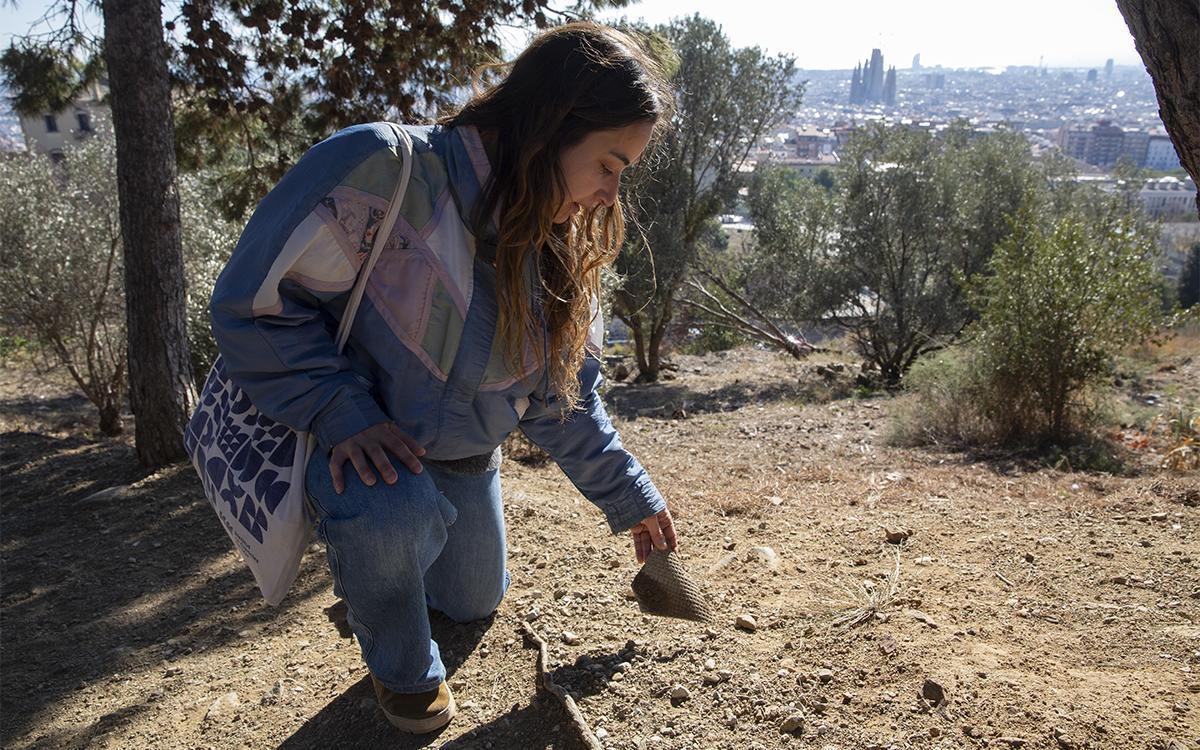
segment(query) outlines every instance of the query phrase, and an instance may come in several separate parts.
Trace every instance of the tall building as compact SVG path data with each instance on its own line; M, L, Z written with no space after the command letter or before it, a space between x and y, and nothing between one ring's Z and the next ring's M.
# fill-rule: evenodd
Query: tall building
M921 70L921 56L919 52L913 56L911 68L914 70Z
M1094 68L1088 70L1086 79L1088 83L1092 83L1097 82L1098 78L1098 71Z
M1114 65L1114 61L1112 58L1108 58L1105 64L1105 76L1106 80L1112 78Z
M1122 128L1113 124L1107 120L1101 120L1091 128L1087 143L1087 148L1084 160L1090 164L1103 167L1110 167L1115 164L1122 151L1124 132Z
M1173 143L1168 136L1159 134L1149 136L1144 167L1162 171L1168 171L1179 169L1181 165Z
M1145 165L1148 144L1150 136L1149 132L1138 130L1125 130L1119 158L1126 158L1140 168Z
M872 51L871 58L856 66L852 76L850 98L850 104L877 103L886 102L886 76L882 52L877 48ZM894 90L890 101L894 104Z
M861 104L864 100L864 88L862 80L862 70L861 65L856 65L852 77L851 85L850 100L850 104Z
M882 98L883 103L888 106L894 106L896 99L896 70L894 66L888 69L885 80Z
M882 100L885 73L883 57L880 49L876 48L872 50L870 62L870 74L868 77L867 100L873 102L878 102Z
M1088 129L1076 126L1064 125L1058 131L1057 143L1064 154L1078 160L1084 160L1087 152L1088 141L1090 133Z

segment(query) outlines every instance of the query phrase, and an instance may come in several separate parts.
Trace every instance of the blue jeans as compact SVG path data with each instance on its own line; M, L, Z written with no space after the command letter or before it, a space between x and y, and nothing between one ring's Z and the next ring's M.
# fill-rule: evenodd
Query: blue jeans
M510 581L505 565L506 547L498 468L479 475L457 473L427 464L419 475L392 458L399 480L390 486L377 477L375 486L366 486L348 462L344 469L345 490L340 496L334 492L328 466L329 455L318 449L306 468L306 487L318 516L317 533L325 543L335 593L347 603L351 625L371 673L389 689L403 694L430 691L447 677L437 643L432 639L427 607L434 607L459 623L485 618L496 609Z

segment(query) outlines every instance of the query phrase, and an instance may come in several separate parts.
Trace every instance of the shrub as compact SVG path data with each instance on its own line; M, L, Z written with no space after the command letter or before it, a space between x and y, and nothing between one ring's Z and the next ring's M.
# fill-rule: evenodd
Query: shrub
M1037 213L1033 203L1026 202L1012 220L1012 234L998 245L986 273L971 284L971 298L981 318L967 329L964 342L915 365L904 382L914 399L897 414L890 439L902 444L947 442L962 445L994 444L1012 446L1065 442L1090 430L1098 415L1095 387L1111 377L1115 355L1130 345L1146 340L1160 321L1154 258L1156 241L1137 216L1112 206L1089 206L1086 214L1069 208L1061 219Z
M969 346L958 346L918 360L905 377L904 386L912 395L911 399L901 404L891 422L888 442L899 445L943 444L958 445L979 445L995 442L995 429L988 417L987 403L989 396L986 374L982 368L978 350Z
M126 352L121 241L112 138L107 132L66 149L67 161L57 168L48 158L34 154L14 154L0 161L0 315L5 335L27 339L41 360L65 367L81 391L99 410L101 431L109 436L122 432L121 413L125 394Z
M126 393L126 335L123 285L123 256L115 171L115 141L107 123L99 121L93 136L67 147L62 165L36 154L13 154L0 161L0 338L26 342L43 363L64 367L86 397L99 409L101 431L111 436L122 432L121 415ZM196 375L202 379L215 354L206 307L214 281L237 238L236 226L223 220L210 204L211 196L203 175L193 174L179 177L182 241L188 281L189 338Z
M1019 442L1030 438L1061 441L1086 421L1088 388L1110 374L1113 357L1121 348L1148 337L1158 322L1159 310L1156 287L1155 240L1130 213L1113 210L1086 220L1074 211L1052 223L1037 220L1028 202L1013 219L1013 233L999 244L989 265L992 273L975 284L975 303L982 313L975 330L981 365L986 369L988 417L1006 442Z

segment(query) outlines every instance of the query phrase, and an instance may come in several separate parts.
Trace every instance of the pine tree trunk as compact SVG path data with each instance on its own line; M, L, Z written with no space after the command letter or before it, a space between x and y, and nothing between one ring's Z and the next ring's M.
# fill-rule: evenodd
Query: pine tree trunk
M105 60L109 75L117 160L118 193L124 254L130 399L135 418L136 451L140 462L150 467L183 458L182 432L195 402L186 327L186 292L182 258L171 96L160 0L102 0L105 28Z
M1200 51L1200 4L1193 0L1117 0L1117 5L1133 35L1136 47L1153 81L1160 107L1160 116L1174 144L1181 163L1196 183L1200 185ZM1197 196L1197 209L1200 213L1200 196Z

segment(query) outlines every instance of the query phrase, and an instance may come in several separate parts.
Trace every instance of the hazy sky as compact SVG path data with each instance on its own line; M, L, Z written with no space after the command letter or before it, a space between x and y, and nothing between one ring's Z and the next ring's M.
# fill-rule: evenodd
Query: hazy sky
M1019 64L1036 65L1042 55L1047 66L1100 67L1110 56L1119 64L1141 65L1133 41L1113 0L1007 0L995 3L964 0L851 0L844 2L794 0L646 0L622 11L605 15L609 20L625 15L654 23L697 12L718 22L736 46L756 45L795 56L798 68L849 68L879 46L888 65L906 68L918 51L925 66L986 67ZM48 3L19 0L16 10L7 4L0 9L0 46L7 46L12 35L26 33L33 22L45 14Z
M880 48L888 65L909 68L913 55L920 52L922 66L985 67L1026 64L1036 65L1042 55L1047 66L1100 67L1110 57L1118 64L1142 65L1132 38L1113 0L1005 0L1001 2L974 2L970 0L850 0L846 2L808 2L804 0L648 0L623 11L631 18L642 17L653 23L696 12L718 22L736 46L755 45L796 56L797 67L814 69L852 68L856 61L869 57L873 47Z

